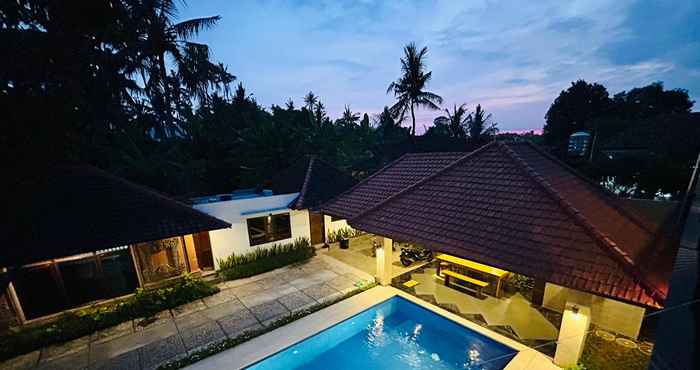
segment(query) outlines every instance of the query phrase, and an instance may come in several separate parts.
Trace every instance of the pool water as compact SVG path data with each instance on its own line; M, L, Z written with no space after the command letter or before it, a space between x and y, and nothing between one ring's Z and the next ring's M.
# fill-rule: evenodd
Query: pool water
M475 370L490 370L503 369L515 355L517 351L443 317L403 298L397 296L385 301L315 335L291 346L249 367L250 370L334 369L383 370L396 369Z

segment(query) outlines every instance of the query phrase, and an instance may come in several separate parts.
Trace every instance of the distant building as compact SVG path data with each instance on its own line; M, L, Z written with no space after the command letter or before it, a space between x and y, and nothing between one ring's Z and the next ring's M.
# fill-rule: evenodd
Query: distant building
M568 151L568 155L574 157L584 157L587 153L590 144L591 138L591 134L587 132L577 132L572 134L569 138Z

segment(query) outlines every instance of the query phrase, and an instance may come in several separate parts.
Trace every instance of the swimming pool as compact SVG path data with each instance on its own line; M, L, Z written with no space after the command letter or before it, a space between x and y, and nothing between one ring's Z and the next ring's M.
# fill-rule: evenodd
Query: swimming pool
M443 317L403 298L395 296L315 335L293 345L247 368L251 370L334 369L355 369L364 370L383 369L488 370L503 369L515 355L517 351Z

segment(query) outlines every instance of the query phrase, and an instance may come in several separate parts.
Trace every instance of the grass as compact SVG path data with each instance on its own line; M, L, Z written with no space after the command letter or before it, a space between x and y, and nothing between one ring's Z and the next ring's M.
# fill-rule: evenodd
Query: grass
M344 239L347 239L359 236L365 234L362 231L345 227L346 228L341 228L335 231L328 232L327 237L327 243L334 243Z
M280 327L309 315L343 300L375 287L377 283L371 283L362 286L340 297L327 302L317 304L304 310L293 313L263 328L247 331L234 338L229 338L213 344L194 352L183 358L166 364L159 367L158 370L171 370L180 369L206 358L229 349L254 338L274 330Z
M580 360L587 370L605 370L609 369L624 370L643 370L648 368L650 357L636 349L630 349L617 344L614 341L610 342L602 339L593 334L589 334L586 340L586 344Z
M30 352L46 346L67 342L136 318L151 316L160 311L172 308L217 293L219 289L201 280L185 274L183 277L171 286L153 290L144 290L140 288L131 296L122 300L105 305L90 307L73 312L66 313L51 323L30 327L21 328L17 331L0 337L0 360L4 360Z
M225 280L230 280L252 276L279 268L288 265L306 260L315 255L315 250L307 238L300 238L291 243L283 244L276 244L268 248L262 248L250 253L238 255L234 254L224 259L219 259L219 275Z

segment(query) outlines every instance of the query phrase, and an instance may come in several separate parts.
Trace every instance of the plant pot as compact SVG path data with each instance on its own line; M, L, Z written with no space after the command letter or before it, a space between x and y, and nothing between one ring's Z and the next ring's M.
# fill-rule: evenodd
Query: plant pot
M349 239L342 239L339 241L339 245L340 249L348 249L349 247Z

